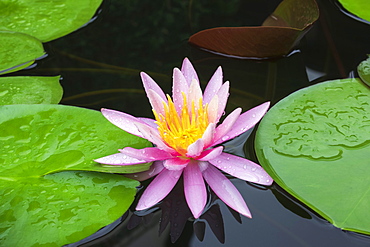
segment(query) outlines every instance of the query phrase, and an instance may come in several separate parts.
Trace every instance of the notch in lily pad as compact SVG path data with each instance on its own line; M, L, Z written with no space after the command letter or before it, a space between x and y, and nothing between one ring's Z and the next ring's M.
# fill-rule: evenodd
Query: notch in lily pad
M319 17L319 10L315 0L284 0L277 8L264 22L260 27L221 27L203 30L193 35L189 38L189 43L207 51L223 55L246 58L264 59L283 56L288 54L295 46Z

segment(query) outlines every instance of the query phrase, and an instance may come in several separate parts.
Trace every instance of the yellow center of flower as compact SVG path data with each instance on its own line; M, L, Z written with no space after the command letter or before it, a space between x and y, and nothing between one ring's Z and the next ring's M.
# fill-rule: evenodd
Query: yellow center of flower
M197 108L194 101L191 102L191 108L189 113L187 101L185 93L183 93L183 106L180 115L176 110L175 106L171 98L167 94L168 104L164 103L164 115L160 114L153 110L160 135L166 144L176 150L182 156L186 156L188 146L202 137L209 123L207 110L208 106L207 105L203 106L202 98L199 99Z

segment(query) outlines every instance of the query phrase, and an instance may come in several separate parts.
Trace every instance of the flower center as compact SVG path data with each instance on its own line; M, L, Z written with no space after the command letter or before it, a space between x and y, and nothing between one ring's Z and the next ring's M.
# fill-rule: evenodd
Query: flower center
M180 115L176 110L175 106L171 98L167 94L168 104L164 104L164 115L157 113L153 110L160 135L167 145L174 149L182 156L186 156L188 146L202 137L209 123L207 111L208 105L203 106L202 98L199 99L198 106L197 108L194 101L191 102L191 107L188 107L187 101L185 93L182 93L183 97L183 106Z

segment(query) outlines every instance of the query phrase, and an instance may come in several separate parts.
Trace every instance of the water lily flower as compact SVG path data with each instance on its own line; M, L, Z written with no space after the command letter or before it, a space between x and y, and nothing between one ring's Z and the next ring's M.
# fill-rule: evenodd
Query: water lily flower
M181 176L183 176L185 197L188 205L194 217L197 218L201 215L207 200L205 181L220 199L233 209L250 218L251 214L242 196L230 181L221 171L225 172L240 179L264 185L271 185L273 181L261 166L244 158L223 152L222 143L231 139L245 132L256 124L268 110L269 102L264 103L246 112L241 114L241 108L237 108L226 117L221 124L217 125L224 112L229 93L229 82L223 83L222 68L218 67L205 89L203 95L197 74L189 60L185 57L181 70L175 68L173 72L173 79L172 98L164 93L155 81L145 73L141 72L141 78L148 98L152 107L155 119L139 118L114 110L102 109L102 113L111 123L128 132L146 139L153 143L154 147L139 149L128 147L121 149L119 153L100 158L94 161L104 164L113 165L131 165L149 162L153 162L149 170L132 175L140 181L156 176L143 193L137 205L136 210L143 210L151 207L159 202L168 195Z

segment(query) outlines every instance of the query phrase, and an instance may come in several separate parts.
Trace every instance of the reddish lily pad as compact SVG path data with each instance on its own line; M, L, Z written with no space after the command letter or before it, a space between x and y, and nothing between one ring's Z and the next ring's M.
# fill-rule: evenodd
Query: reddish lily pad
M317 4L314 0L284 0L277 8L265 21L260 27L221 27L204 30L192 35L189 39L189 43L212 52L240 57L257 58L268 58L282 56L288 54L319 17L319 12Z
M262 120L256 134L255 148L258 159L261 164L274 180L283 188L336 226L340 228L370 235L370 179L370 89L358 79L343 79L321 83L298 91L288 96L272 107Z

